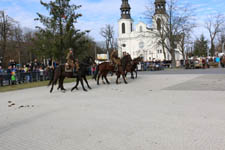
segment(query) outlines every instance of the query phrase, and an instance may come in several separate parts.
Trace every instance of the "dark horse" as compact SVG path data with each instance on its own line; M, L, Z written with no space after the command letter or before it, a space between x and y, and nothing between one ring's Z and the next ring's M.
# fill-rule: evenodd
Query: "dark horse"
M132 60L132 62L127 65L126 68L125 77L129 71L131 74L131 78L134 79L134 77L133 73L134 71L136 75L135 78L137 78L137 70L136 72L137 66L139 63L140 62L143 60L143 57L140 56Z
M107 84L111 84L110 83L107 78L107 74L110 72L115 72L117 76L116 83L117 84L119 83L118 80L122 74L123 79L125 84L127 84L127 82L125 78L125 70L126 66L130 63L132 59L131 59L130 55L127 55L123 57L120 61L121 61L121 65L118 66L117 71L115 71L115 65L114 65L110 62L104 62L98 65L96 69L96 71L93 78L96 80L97 80L97 84L99 85L99 80L102 75L102 81L104 77L105 81L106 79Z
M87 72L88 72L88 68L94 63L94 59L91 57L86 57L79 63L79 67L80 67L76 74L74 76L73 72L65 72L65 64L60 65L53 70L52 78L50 79L49 86L52 85L51 88L50 93L52 92L55 84L57 84L57 80L59 82L58 89L62 89L60 90L64 91L66 90L63 85L64 80L66 77L69 78L76 78L76 84L72 89L71 91L73 91L75 88L78 89L77 87L80 81L82 86L82 87L84 91L88 91L84 88L83 82L83 78L86 83L89 89L91 89L86 78Z

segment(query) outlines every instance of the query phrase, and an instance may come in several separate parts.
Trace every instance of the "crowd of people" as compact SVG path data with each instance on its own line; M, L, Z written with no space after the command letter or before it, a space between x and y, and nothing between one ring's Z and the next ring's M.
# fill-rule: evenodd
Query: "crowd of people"
M225 68L225 62L224 64L225 58L225 56L220 56L222 57L216 56L212 57L194 57L188 58L185 62L185 68L188 69L202 68L204 69L212 67L216 68L221 67Z
M49 72L49 68L53 68L57 67L58 63L50 59L46 62L45 63L41 62L36 59L34 59L34 61L27 63L22 66L12 59L10 61L9 59L8 67L6 68L2 68L4 67L0 66L0 86L2 86L4 85L3 81L5 81L7 85L13 85L22 83L27 82L42 81L50 79L51 75L51 72ZM94 66L90 67L87 74L89 75L93 75L96 69L96 65L92 65Z
M30 62L22 66L16 62L13 59L9 60L8 67L4 69L0 65L0 77L1 85L3 85L3 80L7 80L9 85L13 85L19 83L26 82L30 82L39 80L42 81L46 79L46 70L48 66L43 63L41 63L36 59L35 58L33 62Z

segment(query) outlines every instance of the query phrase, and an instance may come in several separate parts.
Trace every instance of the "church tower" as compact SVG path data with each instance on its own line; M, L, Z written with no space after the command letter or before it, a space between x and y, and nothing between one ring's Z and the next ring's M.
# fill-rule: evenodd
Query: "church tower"
M155 6L155 15L158 14L167 14L166 11L166 1L164 0L155 0L155 4L154 2Z
M133 20L132 20L130 12L131 8L128 2L128 0L122 0L122 4L120 9L121 11L121 17L118 23L119 27L118 30L119 28L119 37L123 37L126 36L126 35L131 33L133 29Z
M166 0L155 0L155 12L153 18L153 28L158 30L162 30L161 29L163 25L161 24L167 24L168 20L168 15L166 11Z

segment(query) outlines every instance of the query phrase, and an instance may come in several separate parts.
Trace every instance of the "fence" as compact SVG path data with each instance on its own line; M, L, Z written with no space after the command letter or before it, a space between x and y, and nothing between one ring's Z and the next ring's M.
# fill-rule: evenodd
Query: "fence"
M12 85L25 83L32 82L42 81L49 80L51 78L52 72L50 71L35 71L31 72L25 72L27 73L21 72L16 72L15 77L12 81L12 75L9 73L0 73L0 86Z

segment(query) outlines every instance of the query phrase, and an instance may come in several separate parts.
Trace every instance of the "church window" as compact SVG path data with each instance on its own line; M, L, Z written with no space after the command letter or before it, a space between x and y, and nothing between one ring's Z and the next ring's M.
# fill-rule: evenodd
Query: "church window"
M161 21L158 17L157 22L157 30L161 30Z
M125 23L122 23L122 34L125 34Z
M131 33L133 30L133 24L131 22Z
M141 25L140 28L140 32L143 32L143 29Z

